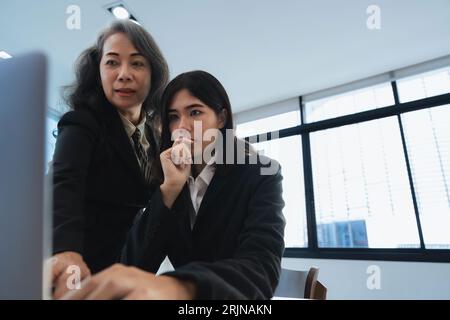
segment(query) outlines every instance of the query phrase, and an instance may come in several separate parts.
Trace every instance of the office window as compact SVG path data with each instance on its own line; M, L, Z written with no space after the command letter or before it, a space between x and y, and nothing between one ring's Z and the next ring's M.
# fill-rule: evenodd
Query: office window
M237 125L236 130L236 135L241 138L243 138L263 133L270 132L286 128L297 126L300 124L300 110L296 111L293 111L273 116L239 124Z
M423 233L426 248L450 249L450 243L450 120L450 104L438 107L430 108L408 113L402 115L402 120L414 184L415 191Z
M391 83L386 83L384 84L353 91L343 94L305 103L305 114L306 122L308 123L356 113L388 106L395 104Z
M445 68L407 78L399 80L397 82L399 97L401 103L417 100L450 92L450 68Z
M404 248L419 247L420 243L410 188L397 117L390 117L311 133L311 154L318 242L319 247L356 247L379 248Z
M390 82L314 101L308 101L309 97L302 97L304 122L300 121L300 112L296 111L241 124L237 128L238 137L246 137L296 126L295 129L283 132L282 139L272 135L270 141L255 144L260 152L278 160L282 166L285 207L284 213L287 222L285 237L287 257L304 257L306 251L307 257L389 260L430 261L450 262L450 148L450 99L442 100L441 106L433 107L426 103L416 102L414 111L386 107L395 106L393 87ZM400 103L450 93L450 67L396 81ZM313 192L312 212L306 212L305 187ZM309 137L311 157L303 159L302 138ZM311 167L311 172L305 173L313 179L304 180L303 161L307 161L305 168ZM307 225L307 218L315 214L316 228ZM374 113L353 114L378 108L377 119L373 120ZM336 119L309 126L302 125L332 118ZM308 239L308 230L314 232L314 238ZM334 249L357 248L361 250L332 250ZM393 110L398 110L399 115L392 116ZM316 236L318 248L328 250L316 250Z
M253 146L258 149L260 153L275 159L280 163L283 177L283 197L285 204L283 211L286 220L285 237L285 247L307 247L307 231L305 201L303 178L301 137L297 135L284 138L257 143Z

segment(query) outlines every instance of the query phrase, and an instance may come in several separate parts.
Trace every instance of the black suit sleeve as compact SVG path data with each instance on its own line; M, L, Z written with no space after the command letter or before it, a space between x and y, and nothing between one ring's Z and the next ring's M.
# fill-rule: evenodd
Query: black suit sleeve
M167 208L163 203L160 189L158 186L152 195L151 199L146 208L140 215L136 217L135 222L129 232L127 238L126 243L122 251L121 262L127 265L132 265L146 270L155 273L167 254L169 241L175 227L174 216L173 211Z
M76 251L83 255L83 237L85 226L84 206L87 177L88 170L92 155L98 135L98 126L92 116L86 112L82 111L73 111L65 114L58 123L58 133L53 160L53 252L56 253L64 251Z
M282 210L284 203L282 196L282 177L279 169L275 175L260 176L255 192L249 202L247 214L238 242L238 247L233 258L216 261L211 263L205 262L192 262L173 271L165 274L166 275L194 281L197 288L197 299L267 299L271 298L278 282L281 266L281 259L284 249L284 232L285 222Z

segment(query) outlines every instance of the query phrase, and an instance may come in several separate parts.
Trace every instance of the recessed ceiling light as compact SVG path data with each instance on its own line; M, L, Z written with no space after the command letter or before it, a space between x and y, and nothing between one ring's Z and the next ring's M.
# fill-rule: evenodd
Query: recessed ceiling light
M122 6L117 6L112 9L112 12L116 18L121 19L128 19L130 18L130 14L128 10Z
M0 58L3 59L8 59L13 57L5 51L0 51Z
M130 10L127 7L121 0L120 2L116 2L105 6L106 9L118 19L123 20L129 19L130 20L139 24L137 20L132 14Z

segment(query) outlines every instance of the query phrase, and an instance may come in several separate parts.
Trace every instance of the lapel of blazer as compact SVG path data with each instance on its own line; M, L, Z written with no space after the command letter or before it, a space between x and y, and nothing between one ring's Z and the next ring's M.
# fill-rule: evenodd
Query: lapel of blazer
M177 222L175 235L170 245L169 254L171 256L171 260L174 266L185 264L190 258L192 254L193 244L192 231L190 225L189 209L192 207L191 203L189 190L186 184L173 205L172 210L174 212Z
M183 233L187 236L186 241L187 239L190 245L192 241L191 219L191 215L194 210L195 213L194 209L190 195L189 189L187 185L186 184L182 191L181 196L183 201L184 207L182 219L183 220L182 225L182 229Z
M196 222L195 222L193 231L195 231L198 227L200 219L206 219L204 218L215 214L210 212L213 207L215 202L223 190L226 184L232 183L233 179L232 176L235 170L231 170L225 175L216 171L212 180L203 198L199 209L197 213Z
M136 177L140 181L144 183L144 179L140 169L138 161L136 157L128 136L127 135L121 119L117 111L114 106L109 103L105 104L105 121L107 134L110 138L114 149L130 170L130 173Z

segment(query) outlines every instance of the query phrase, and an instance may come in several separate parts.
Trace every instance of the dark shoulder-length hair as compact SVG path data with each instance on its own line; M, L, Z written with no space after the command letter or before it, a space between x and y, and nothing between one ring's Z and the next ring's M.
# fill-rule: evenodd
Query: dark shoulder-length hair
M70 108L74 110L86 108L93 109L100 108L102 104L106 99L101 83L99 66L103 53L104 44L107 38L112 35L118 33L124 33L129 39L137 50L143 55L150 65L151 73L151 83L150 90L143 104L144 110L149 114L154 113L160 102L161 95L168 81L169 77L168 65L158 46L150 34L141 26L129 20L119 20L114 22L107 28L100 33L95 44L82 52L78 58L75 65L75 72L76 78L73 84L64 87L64 99Z
M223 157L222 164L216 164L216 172L221 173L225 173L229 168L225 161L226 155L226 149L225 144L231 142L225 140L230 137L235 148L237 141L234 131L234 124L232 111L230 101L227 92L220 82L212 75L204 71L197 70L180 74L168 84L162 96L160 113L161 125L160 153L171 147L173 143L169 126L169 109L176 94L181 90L186 89L193 96L200 100L214 111L218 115L226 110L226 120L223 128L220 130L223 138L223 145L221 157ZM163 183L163 174L159 157L155 161L153 173L154 172L153 178L159 183ZM245 152L248 153L251 149L248 143L243 142L245 145ZM227 135L226 131L231 129L232 135Z

